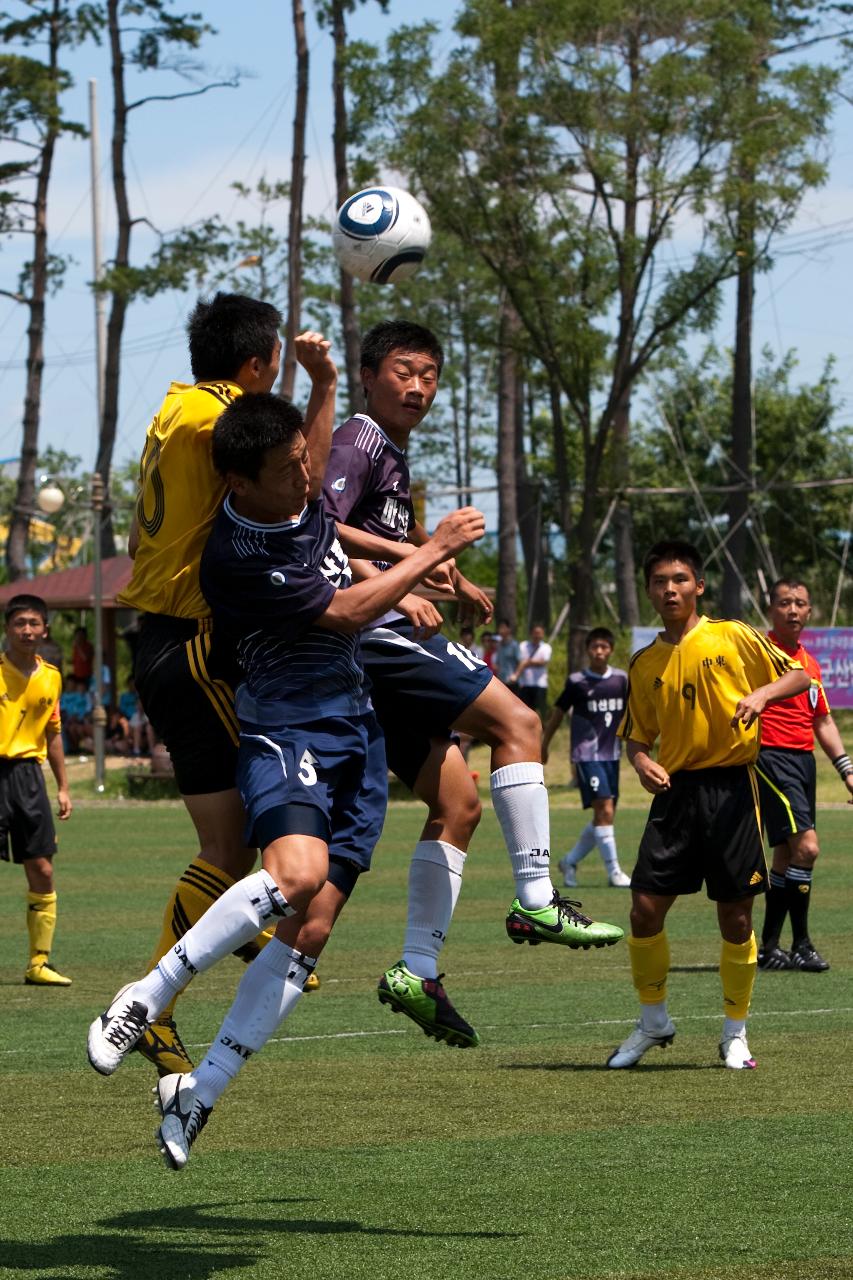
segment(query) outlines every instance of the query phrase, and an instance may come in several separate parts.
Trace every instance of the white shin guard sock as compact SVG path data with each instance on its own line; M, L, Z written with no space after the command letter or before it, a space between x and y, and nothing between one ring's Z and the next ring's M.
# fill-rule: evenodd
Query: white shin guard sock
M552 900L554 892L549 869L550 835L549 805L542 764L534 762L522 762L499 768L492 773L490 783L493 804L510 858L517 896L522 907L533 909L544 907Z
M445 841L420 840L415 848L410 865L408 885L408 914L402 961L410 971L420 978L435 979L438 974L438 957L444 944L459 894L466 853Z
M220 1095L254 1053L261 1049L295 1007L303 993L304 983L317 962L273 938L247 968L239 985L233 1002L207 1054L192 1074L198 1096L205 1106L212 1107Z
M591 820L581 832L574 846L568 854L568 864L575 866L596 846L595 830Z
M595 840L598 846L606 869L610 876L619 870L618 858L613 825L594 827Z
M251 940L269 924L279 918L295 914L270 875L263 869L237 882L215 901L200 919L158 963L154 970L134 986L133 996L147 1005L149 1021L155 1017L177 992L183 990L196 973L205 971L218 961Z

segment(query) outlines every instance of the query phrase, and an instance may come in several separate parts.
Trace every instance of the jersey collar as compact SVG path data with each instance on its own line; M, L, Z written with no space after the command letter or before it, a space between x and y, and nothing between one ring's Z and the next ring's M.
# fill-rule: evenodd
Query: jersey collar
M768 631L768 637L777 647L781 649L791 657L796 658L804 647L801 641L798 641L797 645L792 649L777 636L772 629Z
M224 509L233 522L244 528L256 531L272 532L293 529L298 527L305 521L308 511L308 503L302 510L298 516L286 521L270 524L254 522L236 513L231 504L231 496L229 492L224 501Z
M594 679L605 679L612 675L613 669L609 664L603 673L598 673L589 668L583 668L583 674Z
M353 416L361 419L378 433L389 447L402 456L404 452L383 430L367 413L361 412Z

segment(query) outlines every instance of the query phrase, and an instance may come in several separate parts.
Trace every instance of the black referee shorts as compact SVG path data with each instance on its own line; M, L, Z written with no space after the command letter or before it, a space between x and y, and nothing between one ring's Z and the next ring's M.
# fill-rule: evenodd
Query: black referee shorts
M239 728L234 706L234 689L240 675L232 651L214 641L210 620L182 619L153 614L144 614L141 623L134 661L134 682L144 710L159 738L165 743L173 764L178 788L184 796L230 790L235 784Z
M751 766L740 766L678 771L672 775L670 789L654 797L632 877L630 888L663 896L697 893L705 882L707 895L714 902L736 901L766 891L767 875L761 829L757 785Z
M52 858L57 848L56 833L41 764L37 760L0 758L0 859L20 863L36 857Z
M758 778L762 817L770 846L783 845L790 836L816 827L816 766L813 752L772 747L761 747L756 767Z

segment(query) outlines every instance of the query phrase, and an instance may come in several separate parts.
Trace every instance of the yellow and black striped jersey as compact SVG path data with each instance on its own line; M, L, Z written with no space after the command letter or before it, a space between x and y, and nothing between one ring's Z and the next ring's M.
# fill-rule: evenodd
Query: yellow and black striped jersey
M138 610L184 618L203 618L210 613L199 586L199 561L213 520L225 495L225 485L211 461L211 433L219 415L243 390L232 381L191 384L173 382L157 415L149 427L140 465L139 488L136 511L139 537L131 581L119 597L120 603Z
M60 710L61 678L59 670L38 657L36 669L28 675L18 669L5 652L0 655L0 757L8 759L28 759L44 761L46 757L48 737L61 732Z
M775 680L787 671L800 666L757 630L740 621L702 618L676 645L658 636L653 643L635 654L630 663L627 708L619 729L619 736L652 746L660 737L659 762L668 772L744 764L754 761L759 747L759 721L749 728L731 723L737 702L755 689Z

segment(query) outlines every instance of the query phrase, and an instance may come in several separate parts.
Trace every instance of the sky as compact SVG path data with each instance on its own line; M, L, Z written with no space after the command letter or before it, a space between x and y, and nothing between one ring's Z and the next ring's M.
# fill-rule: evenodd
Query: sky
M240 69L240 88L217 90L195 99L149 104L132 114L128 171L132 213L167 231L218 212L224 217L246 215L229 184L238 181L251 186L259 178L288 179L294 95L294 57L289 4L211 0L203 6L205 19L217 30L199 52L214 80ZM829 183L807 199L790 232L776 242L774 269L759 280L756 301L756 352L766 344L777 356L794 347L802 380L816 380L828 355L834 353L840 392L846 411L853 407L853 338L848 321L847 296L853 280L853 108L842 104L835 117ZM65 139L59 147L52 187L49 233L52 251L73 257L64 288L48 304L41 443L79 456L87 469L93 465L97 438L95 399L94 308L87 282L92 278L89 144ZM172 379L190 379L183 327L193 296L173 292L155 300L135 302L129 310L125 332L121 405L115 459L117 465L139 456L146 427ZM331 37L309 16L311 75L306 204L308 213L331 219L335 205L331 147ZM26 310L9 299L0 298L0 459L15 457L19 452L26 342ZM107 50L87 47L69 61L76 85L65 106L69 117L86 121L89 77L98 81L105 256L111 255L114 235L109 174L110 85ZM350 19L350 36L380 42L395 25L428 17L441 24L441 49L453 48L453 0L435 0L415 11L403 0L391 0L387 16L376 3L365 3ZM0 241L0 288L14 289L24 246ZM174 76L156 72L130 93L167 93L183 87ZM733 300L726 298L716 338L725 346L732 342ZM143 228L134 242L140 253L154 241ZM435 519L442 504L430 503L430 516Z

